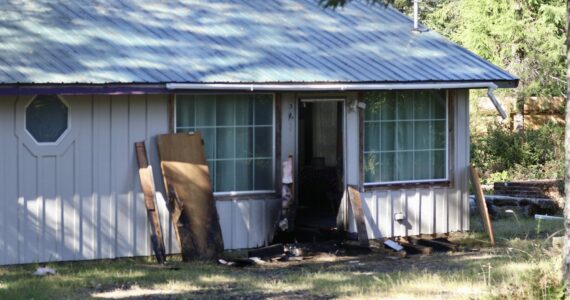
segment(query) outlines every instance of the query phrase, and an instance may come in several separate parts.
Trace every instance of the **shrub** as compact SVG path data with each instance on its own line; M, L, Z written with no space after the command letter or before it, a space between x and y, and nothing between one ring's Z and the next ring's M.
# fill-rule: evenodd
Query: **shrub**
M471 154L472 162L482 170L484 183L491 183L497 180L552 179L558 179L563 178L564 170L564 150L563 146L564 136L564 126L552 123L548 123L535 130L526 130L518 132L514 132L498 122L488 127L487 135L472 135Z

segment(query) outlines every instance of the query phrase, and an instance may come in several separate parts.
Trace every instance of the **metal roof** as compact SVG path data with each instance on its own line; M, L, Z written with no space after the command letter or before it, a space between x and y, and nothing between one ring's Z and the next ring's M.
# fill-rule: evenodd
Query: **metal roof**
M354 1L344 8L334 10L319 8L317 0L179 1L138 1L134 0L108 1L76 0L58 2L45 0L35 1L7 1L0 2L0 84L28 84L189 83L304 83L313 82L382 83L491 81L513 86L518 82L516 77L424 27L414 33L412 20L393 8L367 4L363 1Z

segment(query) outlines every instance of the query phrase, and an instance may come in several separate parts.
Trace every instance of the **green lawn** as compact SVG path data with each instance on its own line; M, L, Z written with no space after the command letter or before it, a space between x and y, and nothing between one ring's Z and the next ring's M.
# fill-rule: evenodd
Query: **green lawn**
M507 298L516 299L541 298L550 299L561 296L561 249L552 246L552 234L562 235L562 222L525 219L517 221L513 218L496 221L495 227L499 248L488 248L485 236L478 232L452 236L468 247L483 247L477 252L439 253L429 256L413 256L402 259L390 256L381 251L369 255L353 257L339 257L323 254L302 262L276 263L239 269L211 263L183 263L179 261L170 262L179 270L156 269L151 259L123 259L108 261L65 263L55 263L48 266L57 269L58 275L39 278L31 275L38 265L13 266L0 268L0 299L82 299L87 298L170 299L203 298L220 299L228 298L251 299L323 299L340 298L439 299ZM472 226L475 231L481 230L479 219L472 219Z

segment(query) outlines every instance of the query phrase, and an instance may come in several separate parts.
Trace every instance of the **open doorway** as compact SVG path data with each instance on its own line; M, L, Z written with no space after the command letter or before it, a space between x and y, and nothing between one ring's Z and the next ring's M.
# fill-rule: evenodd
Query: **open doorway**
M336 225L336 217L341 199L344 186L344 141L343 137L344 111L344 99L301 99L299 108L298 129L298 206L296 223L297 239L302 240L311 240L330 239L330 234L334 234Z

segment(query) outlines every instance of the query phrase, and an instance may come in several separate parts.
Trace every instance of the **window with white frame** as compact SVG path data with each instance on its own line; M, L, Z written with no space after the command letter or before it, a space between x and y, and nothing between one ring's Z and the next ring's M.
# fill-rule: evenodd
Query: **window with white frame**
M222 193L235 192L268 191L274 190L273 182L274 174L274 107L273 94L229 94L225 95L193 94L193 95L176 95L176 132L191 132L198 131L202 133L213 188L214 192Z
M447 180L447 96L445 91L437 90L426 90L424 91L399 91L371 92L366 94L366 104L364 126L365 137L364 154L364 166L365 184L412 182Z

